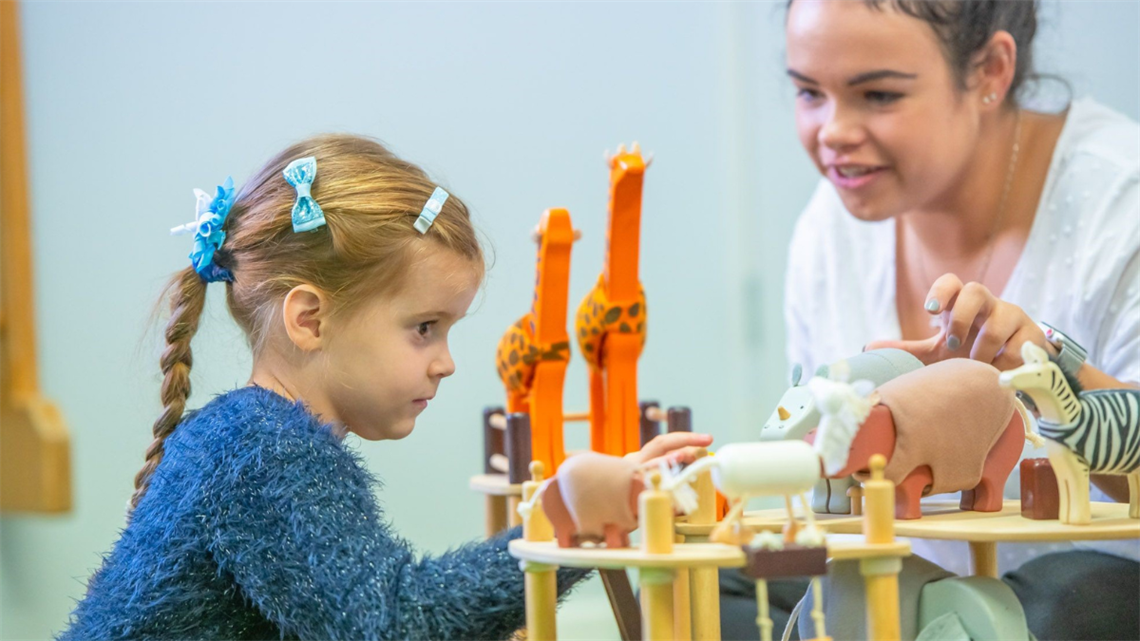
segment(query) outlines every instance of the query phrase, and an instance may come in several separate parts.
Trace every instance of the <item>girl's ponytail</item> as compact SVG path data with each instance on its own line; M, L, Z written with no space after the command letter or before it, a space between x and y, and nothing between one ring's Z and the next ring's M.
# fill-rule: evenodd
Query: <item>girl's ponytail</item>
M205 304L207 284L192 266L177 274L168 286L167 293L170 297L171 316L165 330L166 346L159 361L164 375L161 391L163 411L152 427L154 439L147 449L145 462L135 479L135 491L131 499L130 506L132 510L137 506L147 487L150 479L163 456L165 439L172 433L181 420L191 389L189 376L192 363L191 341L198 328L201 314Z

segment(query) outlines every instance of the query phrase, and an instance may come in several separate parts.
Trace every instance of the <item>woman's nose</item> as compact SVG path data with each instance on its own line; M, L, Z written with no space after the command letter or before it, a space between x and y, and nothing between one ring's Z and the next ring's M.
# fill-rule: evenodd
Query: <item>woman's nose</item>
M821 126L818 136L820 144L830 149L837 150L854 147L862 143L865 138L865 131L860 121L847 110L839 109L834 109L829 117Z

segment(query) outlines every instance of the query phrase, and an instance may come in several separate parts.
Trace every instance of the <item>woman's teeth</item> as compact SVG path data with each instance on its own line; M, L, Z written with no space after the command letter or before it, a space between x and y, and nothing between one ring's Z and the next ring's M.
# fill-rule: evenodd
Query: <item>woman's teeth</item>
M856 177L864 175L874 170L874 167L838 167L837 170L840 175L844 177Z

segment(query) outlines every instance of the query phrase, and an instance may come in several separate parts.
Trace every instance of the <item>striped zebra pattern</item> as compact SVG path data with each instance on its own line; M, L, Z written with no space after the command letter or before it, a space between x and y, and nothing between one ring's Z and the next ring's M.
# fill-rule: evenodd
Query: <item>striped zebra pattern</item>
M1085 391L1078 395L1073 393L1065 379L1056 368L1052 368L1052 392L1067 415L1077 414L1075 420L1067 425L1056 425L1043 420L1039 422L1039 431L1041 435L1064 444L1087 463L1092 473L1129 474L1140 470L1140 390L1128 389L1109 389Z

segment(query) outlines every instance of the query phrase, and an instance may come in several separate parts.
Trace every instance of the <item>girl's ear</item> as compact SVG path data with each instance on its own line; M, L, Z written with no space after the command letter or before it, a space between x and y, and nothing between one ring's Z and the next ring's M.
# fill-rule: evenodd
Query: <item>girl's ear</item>
M282 308L283 320L288 337L295 346L305 352L315 351L321 348L325 339L324 332L327 328L329 303L323 292L313 286L305 284L296 286L285 295Z

